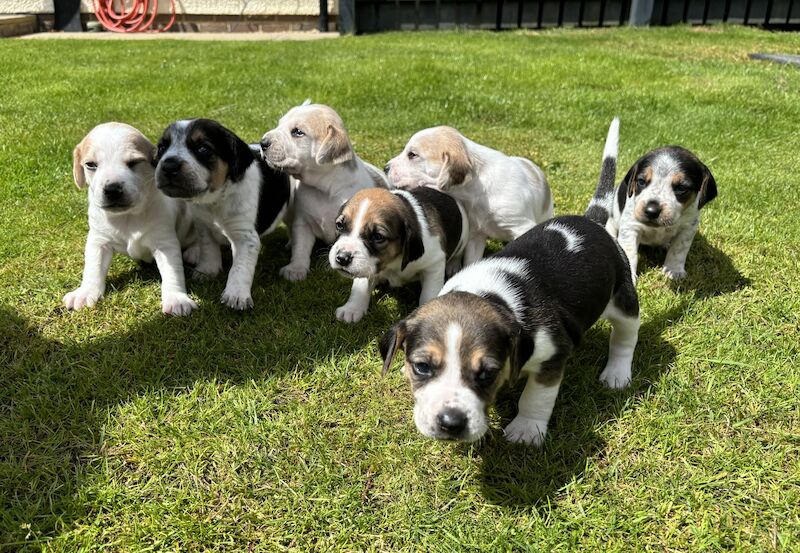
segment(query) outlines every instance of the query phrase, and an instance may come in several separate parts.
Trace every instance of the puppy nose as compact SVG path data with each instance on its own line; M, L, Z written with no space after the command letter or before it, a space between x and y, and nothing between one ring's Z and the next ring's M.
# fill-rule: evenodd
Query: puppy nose
M353 257L352 253L348 252L339 252L335 257L336 261L340 266L344 267L348 266L351 262Z
M457 436L463 432L467 424L467 418L465 413L455 408L447 408L438 414L437 418L437 422L441 430L452 436Z
M113 182L105 185L103 191L104 195L108 200L115 201L120 200L123 196L123 188L121 183L117 182Z
M262 150L268 150L270 147L272 142L269 138L265 137L260 141L260 145Z
M180 169L181 164L181 160L175 157L171 157L161 160L161 171L168 175L174 175L178 173Z
M390 170L390 163L387 163L384 167L383 169L385 174L388 174Z
M646 215L649 219L656 219L660 215L661 211L661 207L659 203L655 201L651 201L646 204L644 211Z

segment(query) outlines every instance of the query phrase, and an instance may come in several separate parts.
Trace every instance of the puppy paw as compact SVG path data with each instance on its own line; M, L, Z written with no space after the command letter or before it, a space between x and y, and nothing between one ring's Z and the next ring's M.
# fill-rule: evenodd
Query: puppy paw
M687 275L684 267L673 267L663 266L662 271L669 279L674 280L680 280L686 277Z
M175 292L173 293L169 293L162 296L162 310L164 314L178 316L182 316L189 315L192 311L198 307L195 301L185 293L179 292Z
M233 309L240 311L248 310L254 308L254 303L250 294L233 294L225 291L221 298L221 303Z
M346 304L336 309L336 318L340 321L350 323L355 323L361 320L366 312L368 308L355 305Z
M504 435L509 442L535 446L538 447L543 443L547 429L547 421L528 418L518 415L504 428Z
M308 272L308 268L304 266L296 264L290 264L283 267L279 270L279 275L283 278L290 281L294 282L304 280L306 277Z
M66 294L63 298L63 303L68 310L78 310L84 307L93 307L103 296L103 292L99 290L86 288L79 288Z
M612 389L619 390L626 388L631 383L631 376L630 367L625 367L616 365L608 364L601 373L599 377L600 382Z

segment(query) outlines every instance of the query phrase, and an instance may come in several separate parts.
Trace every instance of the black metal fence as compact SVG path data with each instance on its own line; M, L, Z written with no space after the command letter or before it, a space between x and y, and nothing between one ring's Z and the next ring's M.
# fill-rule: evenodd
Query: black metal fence
M356 0L350 0L354 18L355 32L374 32L388 30L407 30L469 28L500 30L513 29L536 29L567 26L588 27L620 26L628 23L632 0ZM704 24L724 22L761 26L774 29L800 30L800 8L794 10L794 0L724 0L720 1L702 0L654 0L649 17L650 25L669 25L677 23Z

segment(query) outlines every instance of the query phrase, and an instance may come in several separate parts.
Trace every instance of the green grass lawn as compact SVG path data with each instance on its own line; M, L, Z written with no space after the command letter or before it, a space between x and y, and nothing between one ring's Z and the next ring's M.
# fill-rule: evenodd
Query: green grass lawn
M800 546L800 317L800 70L746 59L749 51L800 53L800 36L736 28L568 31L535 33L406 33L303 43L53 42L0 41L0 550L228 550L617 550L797 550ZM138 127L154 140L173 119L195 116L216 118L254 142L290 107L308 98L334 106L344 118L359 155L379 166L397 153L415 130L438 124L452 124L477 141L534 160L546 171L560 213L582 212L593 191L610 118L621 115L620 171L652 147L677 142L695 151L715 175L720 195L706 210L688 261L689 280L675 288L660 273L657 252L639 263L643 324L629 391L609 392L596 381L606 357L608 326L595 327L571 361L542 450L508 445L499 429L513 417L518 389L501 393L489 437L476 447L433 442L418 435L413 425L411 395L398 369L382 380L376 338L414 307L417 290L378 291L366 319L353 327L335 321L334 310L349 294L349 282L332 273L318 256L307 281L291 285L276 276L288 259L283 229L265 240L253 290L255 310L241 315L218 304L224 281L189 285L201 308L186 320L161 316L158 272L116 256L106 296L96 309L70 313L61 308L61 296L80 283L87 200L71 183L71 148L97 123L116 119Z

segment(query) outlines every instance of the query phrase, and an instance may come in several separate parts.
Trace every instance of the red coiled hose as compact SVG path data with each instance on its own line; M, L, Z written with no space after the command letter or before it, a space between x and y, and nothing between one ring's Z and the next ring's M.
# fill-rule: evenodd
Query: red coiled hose
M119 12L114 8L115 0L94 0L95 16L107 30L120 33L139 32L163 32L169 30L175 21L176 13L174 0L170 0L170 18L167 24L161 28L151 28L155 20L158 10L158 0L116 0L120 7Z

